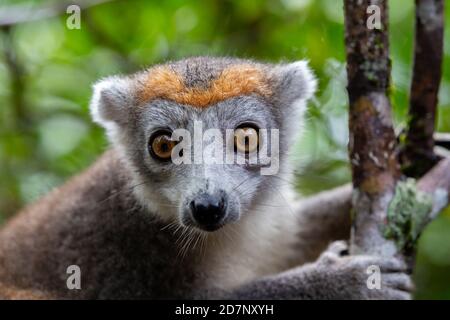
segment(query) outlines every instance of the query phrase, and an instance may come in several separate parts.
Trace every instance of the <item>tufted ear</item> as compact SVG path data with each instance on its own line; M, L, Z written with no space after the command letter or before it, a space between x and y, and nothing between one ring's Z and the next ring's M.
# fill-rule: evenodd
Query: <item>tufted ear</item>
M131 79L124 77L113 76L101 80L94 84L93 89L93 96L90 103L91 114L94 121L106 128L108 128L115 123L119 125L125 125L127 122L129 109L133 104L135 91L133 88L133 83Z
M304 108L306 104L305 102L313 96L316 90L317 85L317 81L313 73L309 67L307 61L303 60L291 63L276 65L273 70L276 81L275 93L278 103L280 103L282 108L290 110L300 108Z

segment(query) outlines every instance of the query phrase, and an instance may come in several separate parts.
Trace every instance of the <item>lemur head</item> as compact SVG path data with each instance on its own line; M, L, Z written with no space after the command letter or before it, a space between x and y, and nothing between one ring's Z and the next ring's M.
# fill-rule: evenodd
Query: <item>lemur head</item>
M213 231L248 214L257 202L267 198L279 181L272 176L261 174L261 169L268 164L250 161L250 155L273 148L272 133L279 131L279 151L266 154L278 156L282 170L286 153L302 126L302 115L307 101L314 93L316 82L305 61L273 65L246 60L226 58L198 57L155 66L131 76L105 78L95 84L91 107L93 119L106 128L110 141L121 153L134 177L134 184L137 198L152 211L167 220L206 231ZM217 147L211 152L206 152L208 145L221 139L220 150L227 154L241 154L241 162L207 161L217 156ZM175 163L174 157L181 157L189 161ZM206 135L207 131L218 133L220 137ZM173 132L188 134L181 137ZM202 149L199 162L197 154ZM260 134L265 129L266 135Z

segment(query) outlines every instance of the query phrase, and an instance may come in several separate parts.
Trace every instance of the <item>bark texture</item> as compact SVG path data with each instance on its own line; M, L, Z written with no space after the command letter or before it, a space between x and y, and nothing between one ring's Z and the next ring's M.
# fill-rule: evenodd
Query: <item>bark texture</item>
M380 227L386 223L388 206L393 196L396 184L400 174L399 166L396 157L396 140L391 117L391 107L387 94L389 83L391 67L389 56L387 1L375 0L346 0L344 4L345 14L345 39L347 59L348 89L350 106L349 113L349 127L350 131L349 152L352 166L353 186L353 206L354 216L352 238L352 253L367 253L384 255L388 256L396 253L394 241L386 240ZM371 29L367 27L368 14L366 9L372 5L376 5L380 9L381 29Z
M417 178L423 175L436 164L439 158L433 151L434 145L433 135L435 128L435 118L438 99L438 94L442 71L443 42L444 26L444 0L416 0L415 44L413 77L410 94L409 121L405 144L402 151L401 156L403 171L406 175Z

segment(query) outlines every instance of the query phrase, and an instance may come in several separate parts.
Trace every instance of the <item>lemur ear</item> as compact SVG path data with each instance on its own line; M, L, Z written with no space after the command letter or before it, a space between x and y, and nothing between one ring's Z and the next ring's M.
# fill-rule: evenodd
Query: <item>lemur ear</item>
M306 100L310 99L316 91L317 81L313 73L309 67L307 61L302 60L291 63L278 65L274 67L274 73L276 80L276 98L283 108L287 108L289 109L298 107L304 109Z
M128 111L134 100L132 81L124 77L112 76L98 81L93 87L93 96L90 103L90 108L92 117L95 122L105 127L109 126L113 123L120 124L126 124L128 117Z

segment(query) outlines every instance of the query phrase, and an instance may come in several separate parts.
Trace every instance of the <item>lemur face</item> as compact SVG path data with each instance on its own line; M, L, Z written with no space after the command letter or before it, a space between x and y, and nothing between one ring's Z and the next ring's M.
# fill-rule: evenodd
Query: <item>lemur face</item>
M154 67L130 77L112 77L101 81L95 85L91 108L94 120L106 128L112 144L120 151L133 174L136 194L139 200L153 212L168 220L205 231L214 231L229 223L236 222L254 209L255 203L267 197L280 182L272 176L261 174L261 168L272 163L250 160L251 155L256 155L264 149L268 156L278 156L281 168L272 174L282 174L285 155L302 124L301 116L307 99L311 97L315 89L315 81L305 62L279 65L261 64L246 60L200 57ZM272 135L280 133L273 141ZM273 144L278 138L279 144Z

